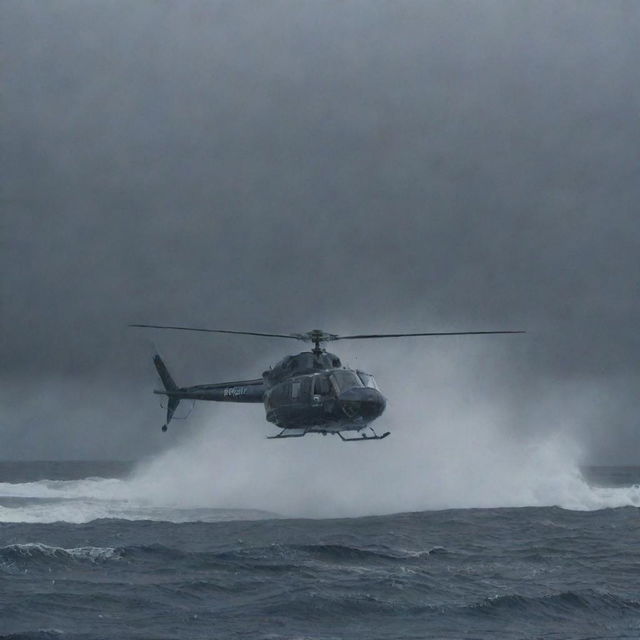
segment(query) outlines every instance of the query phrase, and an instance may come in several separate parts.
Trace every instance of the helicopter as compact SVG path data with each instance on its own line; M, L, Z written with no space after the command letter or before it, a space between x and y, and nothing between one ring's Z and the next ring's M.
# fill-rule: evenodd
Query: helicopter
M146 324L130 324L129 327L255 336L283 339L292 339L314 344L311 350L287 356L264 372L260 378L183 387L176 384L163 360L156 351L153 361L164 388L153 393L167 397L166 421L161 430L165 433L181 400L193 400L264 404L267 421L282 429L277 435L267 436L268 439L303 437L310 433L338 435L343 442L382 440L390 435L389 430L378 435L370 424L385 411L386 400L378 388L374 376L364 371L343 365L339 357L323 348L322 344L342 340L376 339L421 336L451 336L526 333L522 331L481 331L338 335L316 329L303 333L284 334ZM359 435L342 435L352 432Z

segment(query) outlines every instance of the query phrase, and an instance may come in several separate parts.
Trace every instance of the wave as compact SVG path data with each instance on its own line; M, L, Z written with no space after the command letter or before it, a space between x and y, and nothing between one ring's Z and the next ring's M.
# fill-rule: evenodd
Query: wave
M0 497L31 498L62 498L66 499L79 498L105 499L126 498L130 496L129 486L126 480L110 478L89 477L79 480L43 480L32 482L16 483L0 482Z
M533 597L514 594L495 596L465 607L470 612L478 611L482 613L501 613L509 611L519 614L535 614L548 616L554 614L560 616L569 615L578 611L605 611L612 615L621 615L627 613L637 614L640 610L640 601L621 597L607 592L602 593L592 590L570 591Z
M201 504L182 506L178 495L171 493L165 499L154 490L148 492L148 485L129 480L89 478L83 480L65 481L44 481L24 483L0 483L0 522L44 523L65 522L80 524L102 519L167 521L176 523L193 522L213 522L237 520L256 520L282 517L281 513L267 509L217 507L203 499ZM597 510L640 505L640 486L606 488L590 486L579 477L570 476L562 483L553 483L544 478L526 495L519 500L494 499L475 505L473 500L466 504L424 504L425 510L450 507L555 506L572 510ZM390 514L394 509L386 509Z
M0 522L46 523L63 522L81 524L101 519L132 520L148 520L179 523L188 522L215 522L235 520L257 520L282 517L281 513L268 507L279 507L284 511L285 504L266 505L266 509L217 507L214 495L209 503L184 506L180 504L180 496L172 493L165 497L145 481L92 478L81 480L46 480L24 483L0 483ZM500 497L480 501L474 500L456 504L426 503L399 506L410 506L405 511L414 511L455 507L481 507L558 506L565 509L587 511L631 506L640 508L640 486L620 487L591 487L577 474L566 474L559 478L541 477L535 485L520 493L517 500ZM184 488L185 477L175 481ZM387 508L379 511L392 513L395 509Z
M7 635L0 635L0 640L59 640L62 638L68 638L69 636L61 630L52 628L53 629L40 629L36 631L20 632Z
M83 563L97 564L112 559L120 559L122 550L112 547L97 547L91 546L71 548L65 548L38 543L10 544L0 548L0 572L9 573L21 573L29 569L40 568L50 569L54 565L75 565Z
M0 571L11 573L40 569L47 570L54 565L65 565L72 567L82 563L94 564L125 559L129 563L153 566L172 566L195 567L199 570L206 567L229 567L242 568L251 572L265 570L283 572L296 570L303 566L318 566L318 561L326 566L333 564L347 566L375 565L380 563L422 561L430 556L448 553L442 546L423 551L415 551L385 547L370 549L335 544L295 545L276 544L219 551L191 551L158 544L111 547L96 547L92 546L69 548L53 546L38 542L6 545L0 548Z
M87 500L61 500L55 503L49 502L28 501L16 506L0 506L0 523L15 523L42 524L60 522L75 524L83 524L99 520L147 521L179 523L202 522L208 523L282 518L279 514L256 509L191 508L157 507L134 503L129 504L116 501L106 502Z
M622 597L611 593L583 590L531 596L516 594L499 595L466 604L414 604L409 597L404 601L388 600L381 594L334 594L314 591L312 598L309 593L303 593L283 601L278 597L264 603L261 609L261 614L278 615L285 607L289 616L314 619L329 612L334 616L374 615L395 617L402 615L417 620L424 616L436 615L455 620L458 626L462 618L473 619L468 623L476 625L481 621L488 621L494 618L503 622L510 617L521 626L524 622L535 625L535 621L569 620L578 616L598 615L610 619L617 619L626 615L637 616L640 611L640 601Z
M362 562L419 560L427 558L432 555L439 555L449 553L444 547L437 546L425 551L416 551L389 547L365 548L336 544L273 544L266 546L256 546L217 552L187 551L158 544L138 545L120 548L118 555L129 558L150 558L174 561L188 559L195 559L199 562L215 561L230 562L242 562L255 561L259 563L267 561L280 562L287 560L295 562L303 562L310 559L320 559L324 562L330 561L343 562Z
M13 544L0 548L0 559L4 560L8 559L23 558L42 558L59 559L86 560L94 562L111 558L118 554L114 547L95 547L91 546L72 548L66 548L51 546L41 543L24 543L22 544Z
M444 547L437 546L425 551L413 551L402 549L396 549L388 547L382 547L373 549L367 548L361 548L336 544L322 544L318 545L292 545L291 548L329 561L374 560L411 560L425 558L431 555L439 555L448 553Z

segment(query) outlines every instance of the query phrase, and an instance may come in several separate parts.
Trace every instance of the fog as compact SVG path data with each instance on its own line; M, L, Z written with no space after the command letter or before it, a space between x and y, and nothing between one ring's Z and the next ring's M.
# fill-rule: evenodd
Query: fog
M2 304L0 457L9 459L140 458L158 491L171 492L171 478L188 466L190 475L175 490L184 496L211 489L223 504L263 502L300 511L329 491L332 513L347 513L358 501L377 509L489 503L498 494L506 504L545 487L531 478L572 477L578 463L637 464L640 454L639 393L640 231L639 212L640 10L635 2L263 2L8 2L0 6L3 55L1 300ZM317 327L335 333L524 329L527 335L337 343L334 349L345 361L374 372L390 405L379 426L393 434L383 442L345 445L327 436L288 442L264 442L270 430L261 407L198 404L192 417L162 434L149 341L157 343L179 385L253 377L299 345L256 338L160 333L126 329L129 322L167 323L253 331L302 332Z

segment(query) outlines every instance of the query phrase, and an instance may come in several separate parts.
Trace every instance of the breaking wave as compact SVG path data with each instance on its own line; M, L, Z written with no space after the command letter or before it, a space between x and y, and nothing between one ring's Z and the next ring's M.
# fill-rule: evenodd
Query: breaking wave
M29 558L30 559L37 559L42 558L60 560L87 561L95 562L111 558L117 555L116 549L111 547L94 547L90 546L65 549L40 543L25 543L23 544L14 544L3 547L0 547L0 561L6 561Z
M30 570L43 569L49 571L54 567L76 565L83 563L96 564L112 559L120 559L120 552L114 547L97 547L91 546L72 548L65 548L47 545L42 543L24 543L8 545L0 548L0 573L23 573Z
M254 520L286 516L347 516L447 508L557 506L572 510L595 510L640 505L640 486L618 487L591 487L579 473L567 473L551 478L544 474L534 486L520 488L519 494L508 495L505 491L481 497L471 487L467 496L457 499L426 495L423 500L409 501L399 493L395 502L389 494L373 495L379 501L376 506L371 494L362 494L361 498L367 498L367 507L358 509L358 500L351 492L349 504L338 490L334 496L329 493L333 486L327 487L327 500L333 498L333 502L296 506L295 486L286 488L276 500L247 483L245 496L232 492L240 508L228 507L229 500L214 489L209 496L202 489L188 496L190 483L198 483L198 476L183 475L165 494L162 485L149 485L147 481L152 470L146 470L142 475L126 480L104 479L90 479L75 481L43 481L17 484L0 482L0 522L48 523L57 522L84 523L100 519L144 520L176 522L214 522L236 520ZM251 508L251 494L255 494L255 503L267 509ZM180 505L180 491L184 491L184 505ZM287 506L286 499L291 499L291 505Z

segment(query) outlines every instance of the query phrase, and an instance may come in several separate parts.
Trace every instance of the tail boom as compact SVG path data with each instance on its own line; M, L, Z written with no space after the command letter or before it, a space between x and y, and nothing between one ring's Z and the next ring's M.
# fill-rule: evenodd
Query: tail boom
M171 399L189 399L205 401L231 402L242 403L262 403L266 387L262 380L252 380L250 381L243 381L205 385L201 385L190 387L182 387L171 390L167 389L163 391L159 390L154 391L154 393L167 396Z

